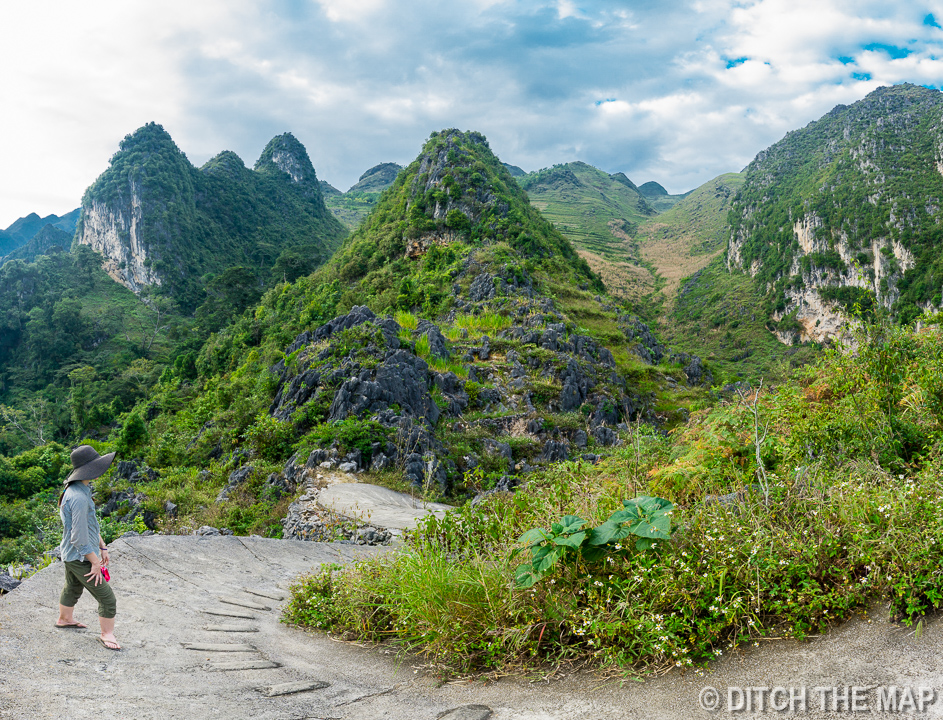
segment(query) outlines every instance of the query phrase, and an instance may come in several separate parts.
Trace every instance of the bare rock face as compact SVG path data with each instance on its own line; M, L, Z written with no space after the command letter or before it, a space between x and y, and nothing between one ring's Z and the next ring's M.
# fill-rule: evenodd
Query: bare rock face
M287 174L291 179L292 183L301 188L305 196L323 203L323 197L320 184L317 178L315 170L303 145L290 133L285 133L272 139L263 151L254 168L258 172L275 171Z
M76 229L77 240L103 255L103 267L112 278L137 293L147 286L162 284L167 280L157 272L163 258L171 258L177 238L192 235L189 218L195 205L194 171L188 160L161 126L150 123L124 138L106 171L87 189L82 201L82 217Z
M138 294L145 286L161 284L161 279L152 269L148 260L148 246L142 234L142 201L140 189L132 179L130 186L129 202L122 207L96 201L84 208L82 231L78 238L79 242L88 245L104 257L103 268L113 279Z
M939 121L943 105L943 92L904 84L876 89L865 98L849 106L840 105L814 123L790 134L757 155L745 171L745 180L731 206L729 238L726 257L729 270L747 273L757 280L760 291L766 295L772 330L783 343L849 339L848 317L882 308L908 320L936 307L940 300L940 286L929 258L939 256L939 231L943 223L940 171L943 142Z

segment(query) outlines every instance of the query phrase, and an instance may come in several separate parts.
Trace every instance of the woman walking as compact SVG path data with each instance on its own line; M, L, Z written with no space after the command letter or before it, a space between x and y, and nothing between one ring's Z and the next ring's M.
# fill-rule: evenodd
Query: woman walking
M102 571L102 566L108 563L109 553L100 531L89 481L102 475L112 463L116 453L101 456L91 446L81 445L71 453L73 471L64 482L65 488L59 500L60 515L63 523L63 537L60 549L65 572L65 586L60 597L59 616L55 627L62 629L80 629L88 627L74 620L74 607L86 588L98 602L101 631L99 641L105 648L116 651L122 649L114 635L116 608L115 596Z

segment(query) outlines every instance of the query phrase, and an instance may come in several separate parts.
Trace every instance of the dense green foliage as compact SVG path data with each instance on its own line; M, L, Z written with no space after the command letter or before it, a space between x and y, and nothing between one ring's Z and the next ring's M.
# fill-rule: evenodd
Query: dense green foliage
M873 297L888 305L904 323L918 316L927 302L939 307L943 275L943 256L939 251L943 236L940 208L943 197L943 175L938 171L942 93L910 84L878 89L852 106L838 106L820 120L792 133L760 154L746 169L746 180L729 215L733 238L742 245L742 267L747 269L757 262L756 279L768 288L766 311L787 311L786 289L810 284L813 271L825 277L814 280L819 287L863 282ZM816 246L802 258L799 275L791 276L793 263L800 251L794 225L808 218L815 218L810 230ZM905 270L907 257L893 247L904 248L913 258L913 266ZM841 243L846 257L838 255Z
M695 415L687 429L669 440L640 428L610 461L594 468L580 463L558 464L512 495L499 494L424 524L400 552L343 567L328 567L296 583L284 620L362 640L394 640L426 654L438 667L455 672L548 667L568 660L591 660L602 665L649 670L703 663L734 647L770 637L803 637L819 632L879 598L890 601L894 617L909 624L943 604L943 529L937 509L943 493L943 400L943 335L937 326L923 332L878 325L862 331L857 352L835 350L774 391L754 391ZM581 557L553 565L529 590L512 585L516 536L567 514L555 535L564 544L578 539L583 522L601 524L638 491L661 495L677 504L673 539L648 549L621 544L595 558ZM768 497L756 489L762 476L768 484Z
M696 353L710 363L715 370L715 382L721 384L744 378L754 383L761 378L783 380L795 367L807 363L815 357L817 350L813 345L784 346L767 328L768 317L763 309L763 295L749 276L738 273L728 273L722 257L717 257L703 269L691 277L683 280L673 306L661 329L664 340L679 350Z
M85 246L78 246L74 254L62 253L39 257L35 263L9 262L0 271L0 405L12 406L4 410L6 424L0 434L0 454L10 454L49 440L65 441L107 426L142 399L160 373L162 360L171 347L184 351L192 341L180 316L160 314L167 301L143 303L128 290L114 282L100 268L101 257Z

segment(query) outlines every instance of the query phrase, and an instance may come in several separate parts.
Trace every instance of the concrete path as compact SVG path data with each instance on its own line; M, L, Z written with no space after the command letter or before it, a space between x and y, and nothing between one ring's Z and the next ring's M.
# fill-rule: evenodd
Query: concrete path
M922 686L937 693L922 717L943 717L943 625L933 620L919 639L912 631L888 624L880 607L868 619L855 620L810 643L773 642L724 658L707 673L677 672L643 682L606 682L588 674L571 674L548 683L513 678L490 683L473 682L445 683L417 668L421 659L398 660L383 648L360 648L279 624L279 612L288 583L296 575L325 562L341 562L383 549L254 538L155 536L113 542L111 570L119 608L117 635L126 649L117 654L98 645L94 602L87 595L78 603L76 618L91 625L88 631L54 629L63 570L59 564L46 568L0 601L0 719L69 720L84 718L117 718L121 720L201 720L205 718L280 720L331 719L447 720L680 719L718 717L780 717L776 711L708 714L698 703L708 685L719 690L723 707L730 687L807 688L807 711L794 715L803 718L849 718L851 712L829 712L832 695L826 692L826 711L821 711L819 687L853 688L897 685L918 695ZM864 697L875 707L877 688ZM872 713L869 717L901 717Z
M444 504L425 502L406 494L375 485L363 483L338 483L329 486L320 492L317 499L318 504L327 509L349 518L384 528L401 530L415 527L418 520L431 513L441 517L453 507Z

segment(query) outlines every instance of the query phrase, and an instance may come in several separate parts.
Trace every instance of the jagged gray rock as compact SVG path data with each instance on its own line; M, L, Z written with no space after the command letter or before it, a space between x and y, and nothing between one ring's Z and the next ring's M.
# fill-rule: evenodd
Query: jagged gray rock
M345 381L336 393L329 411L329 420L333 421L385 410L392 405L398 405L404 415L425 421L434 426L437 422L441 411L428 393L429 368L424 360L405 350L396 350L391 352L374 371L366 370L358 377Z
M567 442L554 440L547 440L538 458L538 461L545 462L555 462L568 459L569 455Z
M242 484L249 479L254 469L252 465L246 465L233 471L229 477L226 485L222 488L217 497L216 502L220 503L228 500L231 493Z
M14 578L5 572L0 573L0 592L5 593L10 592L20 586L21 581Z

